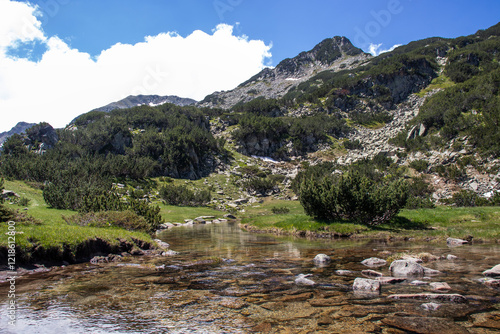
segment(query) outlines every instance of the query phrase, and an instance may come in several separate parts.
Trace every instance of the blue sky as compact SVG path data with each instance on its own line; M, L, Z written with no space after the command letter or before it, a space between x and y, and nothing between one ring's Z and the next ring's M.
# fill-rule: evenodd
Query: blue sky
M144 36L174 31L185 37L197 29L210 33L220 22L235 26L235 34L248 36L252 39L262 40L267 44L272 43L273 65L285 58L294 56L300 52L311 48L323 39L337 35L346 36L353 42L365 41L362 35L369 36L367 41L387 48L397 44L405 44L411 41L433 36L454 37L474 33L479 29L486 28L500 22L500 0L477 0L473 2L461 0L445 1L407 0L309 0L305 1L289 0L285 1L261 0L64 0L39 0L31 2L39 5L48 15L44 29L49 36L57 35L77 49L96 55L116 43L136 43L144 40ZM357 46L369 51L364 43Z
M9 129L19 121L37 122L47 121L57 127L62 127L79 114L129 95L145 94L176 95L200 99L214 91L232 89L266 66L275 66L282 60L312 48L323 39L337 35L346 36L357 46L367 52L378 53L397 45L432 36L451 37L472 34L478 30L487 28L500 21L500 1L492 0L463 1L397 0L313 0L304 1L288 0L40 0L26 1L0 0L0 132Z

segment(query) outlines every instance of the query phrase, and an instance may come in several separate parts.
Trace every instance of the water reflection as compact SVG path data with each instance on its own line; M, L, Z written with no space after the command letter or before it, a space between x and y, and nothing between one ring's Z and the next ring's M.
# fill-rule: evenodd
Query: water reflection
M496 245L479 245L449 248L444 244L391 243L367 240L317 241L297 240L243 232L233 223L171 229L160 236L174 250L180 252L179 256L156 258L136 257L123 262L101 265L81 264L38 275L39 279L23 282L18 289L18 319L16 328L9 327L5 315L6 301L1 299L0 333L238 333L261 332L383 332L391 328L398 328L404 331L416 331L405 327L409 316L421 328L435 325L429 321L438 318L457 334L466 329L470 332L493 333L500 328L498 308L499 290L478 282L482 272L500 262L500 247ZM385 258L400 252L426 253L445 258L449 253L458 257L454 260L437 260L425 265L443 272L439 277L422 280L448 282L453 292L468 296L468 302L461 304L442 302L438 310L430 312L420 306L427 301L412 300L396 301L386 298L392 294L429 292L429 286L414 286L408 282L383 286L381 293L369 296L352 294L351 287L355 277L361 277L362 260L374 256ZM321 268L314 267L312 260L317 253L324 253L332 257L333 261L329 266ZM295 278L300 274L310 274L315 286L302 286L295 283ZM335 270L350 270L354 274L345 276L337 275ZM388 276L388 266L376 269Z

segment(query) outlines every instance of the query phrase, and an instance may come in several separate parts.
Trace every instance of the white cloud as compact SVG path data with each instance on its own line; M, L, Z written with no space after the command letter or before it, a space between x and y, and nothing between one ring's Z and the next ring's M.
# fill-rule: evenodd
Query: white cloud
M388 49L381 49L382 45L383 44L376 44L370 43L368 52L374 56L377 56L383 53L392 51L396 48L402 45L403 44L397 44Z
M271 57L270 46L259 40L251 40L246 36L234 36L232 26L220 24L209 34L198 30L185 37L170 32L146 37L143 42L135 44L116 44L105 50L94 59L87 53L72 48L56 36L46 36L37 17L37 8L24 3L7 0L0 0L0 36L5 36L0 41L0 132L8 130L19 121L35 122L46 121L56 127L63 127L75 117L92 109L123 98L129 95L145 94L176 95L200 100L214 91L232 89L265 67L266 60ZM47 50L38 62L6 55L7 47L15 47L16 43L39 40L47 46Z

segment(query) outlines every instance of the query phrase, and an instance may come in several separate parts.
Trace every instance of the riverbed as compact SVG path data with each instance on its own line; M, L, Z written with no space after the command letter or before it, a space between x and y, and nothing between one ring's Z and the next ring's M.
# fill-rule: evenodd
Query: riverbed
M9 325L7 316L8 302L5 283L1 288L0 306L1 312L0 333L264 333L496 333L500 332L500 288L485 284L482 272L500 263L500 244L478 244L450 247L443 243L392 242L380 240L310 240L278 237L242 231L235 222L223 224L199 225L168 230L158 236L180 254L164 257L130 257L118 262L93 265L88 263L56 268L48 272L26 275L16 281L16 325ZM369 269L360 262L371 257L387 259L402 253L430 253L434 259L422 265L442 272L437 276L409 278L396 284L383 284L380 291L361 293L352 290L354 279L364 277L362 271L371 269L389 277L389 264ZM446 282L451 289L438 293L462 295L464 300L393 299L393 295L437 293L431 289L431 282ZM313 258L318 254L327 254L333 261L323 267L313 264ZM301 284L297 279L302 273L314 284Z

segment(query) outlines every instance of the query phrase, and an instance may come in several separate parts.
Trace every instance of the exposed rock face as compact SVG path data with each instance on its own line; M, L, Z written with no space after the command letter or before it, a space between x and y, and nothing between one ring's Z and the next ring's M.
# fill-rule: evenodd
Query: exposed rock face
M51 148L55 146L59 140L59 138L54 128L50 124L46 123L41 123L37 125L30 128L26 131L26 135L24 141L25 145L31 150L34 149L38 151L38 153L42 153Z
M361 49L355 48L347 38L338 36L328 39L326 39L317 45L310 51L300 53L297 57L285 59L274 68L266 68L233 90L224 92L216 92L208 96L197 105L205 107L219 107L228 109L240 102L248 102L258 97L273 98L278 98L284 96L290 89L307 80L319 71L349 69L357 67L359 63L367 59L371 58L371 55L363 53Z

